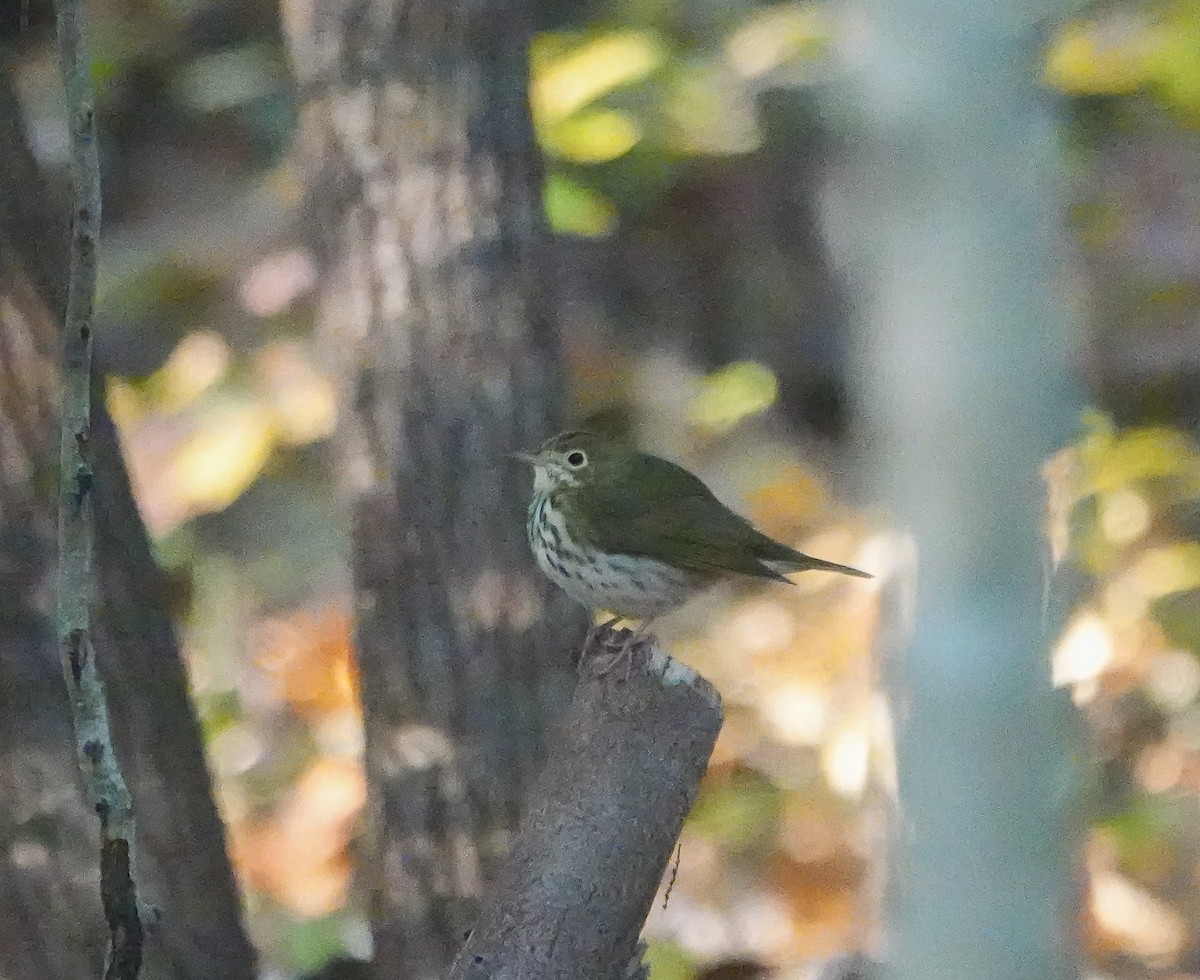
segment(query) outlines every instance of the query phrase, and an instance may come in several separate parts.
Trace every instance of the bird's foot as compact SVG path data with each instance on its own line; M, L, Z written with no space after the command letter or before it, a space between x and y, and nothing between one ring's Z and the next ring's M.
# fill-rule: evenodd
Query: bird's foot
M606 633L615 635L614 624L620 620L615 616L602 622L589 625L577 663L577 672L583 673L585 664L589 659L589 651L594 644L598 643L606 648L611 646L611 639Z
M600 623L594 623L589 626L585 639L584 646L585 649L593 643L597 638L606 632L615 633L614 626L621 618L617 616L614 616Z
M599 634L598 645L609 651L616 647L616 652L606 660L598 656L590 658L589 669L591 676L601 678L613 675L617 668L624 664L623 680L628 681L632 671L635 653L654 642L644 623L635 630L615 631L611 622L603 625L608 628L606 636Z

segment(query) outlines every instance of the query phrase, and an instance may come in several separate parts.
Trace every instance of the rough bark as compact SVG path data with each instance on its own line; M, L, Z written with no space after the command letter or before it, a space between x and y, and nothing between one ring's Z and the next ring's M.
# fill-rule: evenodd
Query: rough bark
M526 789L537 769L548 715L569 692L572 637L583 634L582 615L537 575L523 537L530 476L508 453L535 445L558 426L562 397L556 343L546 303L548 280L536 158L527 107L525 10L518 4L298 0L285 6L285 29L304 97L301 129L321 268L321 332L335 360L343 407L338 456L353 528L357 629L375 840L373 928L379 972L386 976L440 977L474 917L482 888L507 850Z
M95 977L103 952L105 931L98 898L98 834L95 820L79 792L66 693L55 657L53 622L48 615L54 542L53 495L54 400L57 377L52 360L19 354L37 346L52 330L39 296L21 268L14 251L0 229L0 801L0 975L27 980L44 977Z
M53 496L58 390L56 313L65 301L64 221L39 217L56 213L24 142L13 92L0 74L0 261L0 583L0 780L0 880L7 891L0 920L0 973L12 978L94 977L102 953L104 925L100 916L95 821L78 786L65 690L55 666L48 580L53 563ZM162 910L165 922L147 950L146 976L249 978L254 975L254 954L241 924L238 894L224 848L224 832L212 798L199 730L167 608L166 591L130 491L116 435L96 382L92 431L98 599L94 638L101 670L107 681L114 740L134 797L142 846L138 856L148 899Z
M641 974L638 938L706 766L722 722L721 700L708 682L655 648L644 658L641 649L629 677L586 675L579 683L572 703L560 721L546 767L531 795L515 846L472 934L453 964L450 980L535 980L567 976L579 980L619 980ZM585 651L585 664L611 657L604 635Z

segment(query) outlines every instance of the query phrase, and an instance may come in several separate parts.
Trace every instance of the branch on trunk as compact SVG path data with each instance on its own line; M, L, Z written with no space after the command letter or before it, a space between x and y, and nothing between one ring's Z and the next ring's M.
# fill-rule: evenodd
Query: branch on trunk
M595 666L611 659L613 646L623 634L603 633L585 650L580 683L552 738L547 765L527 802L517 841L470 937L454 962L450 980L530 980L547 977L571 977L575 980L611 980L642 975L638 939L723 721L720 697L706 680L654 647L636 648L627 680L621 665L603 677Z

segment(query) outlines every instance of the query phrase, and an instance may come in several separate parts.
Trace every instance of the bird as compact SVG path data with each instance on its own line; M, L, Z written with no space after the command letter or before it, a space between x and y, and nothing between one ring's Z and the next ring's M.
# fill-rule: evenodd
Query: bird
M700 479L674 462L636 450L594 432L575 430L554 435L535 451L514 454L533 466L533 495L527 511L526 536L540 570L556 585L592 612L607 611L616 617L589 629L585 647L601 629L624 619L641 620L641 626L623 643L617 662L645 637L650 623L716 583L741 576L789 583L784 573L817 570L870 579L868 572L806 555L767 536L720 501Z

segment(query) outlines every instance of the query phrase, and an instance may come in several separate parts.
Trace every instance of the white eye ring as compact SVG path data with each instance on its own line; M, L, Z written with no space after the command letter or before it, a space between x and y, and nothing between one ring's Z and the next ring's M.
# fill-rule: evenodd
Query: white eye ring
M566 455L566 461L569 466L574 469L580 469L587 465L587 456L583 451L578 449L570 452Z

